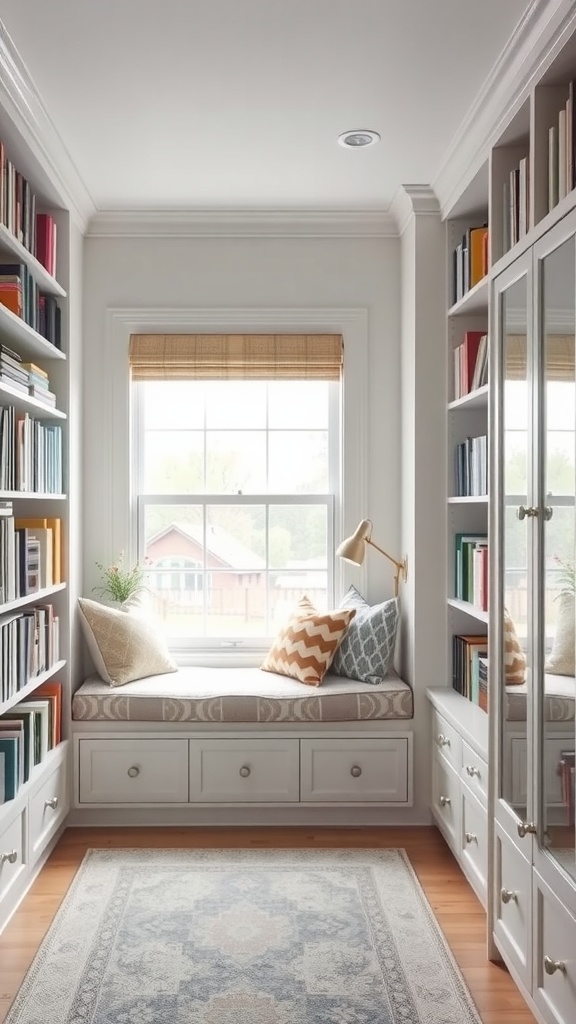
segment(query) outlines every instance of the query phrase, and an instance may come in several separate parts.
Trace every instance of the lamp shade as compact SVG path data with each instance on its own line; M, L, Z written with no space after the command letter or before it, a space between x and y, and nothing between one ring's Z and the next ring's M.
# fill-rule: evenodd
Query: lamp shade
M364 560L366 548L366 541L370 534L372 525L370 520L365 519L361 521L354 533L350 537L343 540L337 549L336 554L344 560L356 565L362 565Z

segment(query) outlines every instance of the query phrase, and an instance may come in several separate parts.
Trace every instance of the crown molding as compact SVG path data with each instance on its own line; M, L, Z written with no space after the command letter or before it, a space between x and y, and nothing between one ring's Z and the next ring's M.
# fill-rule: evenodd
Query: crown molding
M88 237L351 237L397 237L397 229L393 218L383 211L353 212L319 211L205 211L175 210L171 211L101 211L92 217L86 232Z
M78 227L83 231L95 210L95 205L50 117L39 93L29 73L4 25L0 20L0 102L40 168L62 203L67 208Z
M440 205L433 189L428 185L406 184L398 188L390 205L389 212L393 218L399 235L403 234L413 217L422 215L427 216L433 215L440 216Z
M532 0L513 34L492 69L458 129L446 153L442 164L432 183L435 192L439 199L442 215L446 216L465 187L485 162L489 151L510 119L527 97L532 83L541 72L546 55L558 40L576 20L576 13L573 0Z

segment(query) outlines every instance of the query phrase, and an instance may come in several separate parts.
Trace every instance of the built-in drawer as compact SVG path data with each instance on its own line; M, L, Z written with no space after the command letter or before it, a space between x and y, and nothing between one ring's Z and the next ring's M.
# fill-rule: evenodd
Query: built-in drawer
M460 851L463 868L484 907L486 907L487 895L487 876L488 854L487 827L487 811L475 797L467 792L466 788L462 786L461 801L461 846Z
M465 783L485 808L487 805L488 767L485 761L462 739L462 759L461 776Z
M17 813L10 816L8 824L1 826L0 839L0 900L3 899L21 874L26 871L26 834L25 830L26 824L26 812L23 808Z
M515 844L510 840L500 826L496 824L495 842L496 847L494 894L494 937L499 949L529 990L531 986L531 965L529 957L532 942L531 931L532 872L530 863Z
M533 872L533 904L535 915L533 934L535 940L533 969L534 985L533 997L537 1006L545 1019L556 1024L574 1024L574 1015L576 1003L576 920L537 872Z
M437 821L451 847L458 856L460 855L460 798L461 786L459 774L450 766L438 752L433 758L432 767L432 808Z
M69 805L68 786L67 758L63 757L39 788L33 792L30 798L30 858L33 863L59 827L68 812Z
M295 739L279 739L273 740L190 740L190 801L216 803L298 802L299 797L299 741Z
M432 740L435 748L448 762L459 773L462 763L462 743L461 738L457 731L434 709L432 711Z
M301 800L305 802L375 802L385 804L396 804L407 803L409 799L409 744L407 736L366 739L301 739Z
M79 740L79 803L128 804L182 803L188 801L188 739L127 739L88 738Z

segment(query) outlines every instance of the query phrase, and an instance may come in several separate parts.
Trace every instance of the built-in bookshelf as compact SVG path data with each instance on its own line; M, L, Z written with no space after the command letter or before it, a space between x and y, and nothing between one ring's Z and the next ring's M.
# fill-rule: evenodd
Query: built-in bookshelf
M57 833L68 812L68 770L70 622L67 589L69 500L67 460L69 447L68 296L64 282L69 279L66 211L53 207L53 196L45 194L46 176L21 139L15 144L17 128L0 107L0 881L0 926L10 913Z

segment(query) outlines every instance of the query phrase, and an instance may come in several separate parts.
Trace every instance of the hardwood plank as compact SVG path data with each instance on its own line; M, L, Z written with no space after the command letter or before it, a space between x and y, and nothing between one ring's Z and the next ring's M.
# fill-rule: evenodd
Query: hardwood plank
M485 1024L537 1024L505 967L486 960L485 913L436 827L397 827L380 828L286 828L282 827L188 828L72 828L65 831L34 884L0 937L0 1024L4 1019L36 951L76 872L86 851L91 848L160 848L168 849L189 848L216 849L257 848L261 849L404 848L465 978Z

